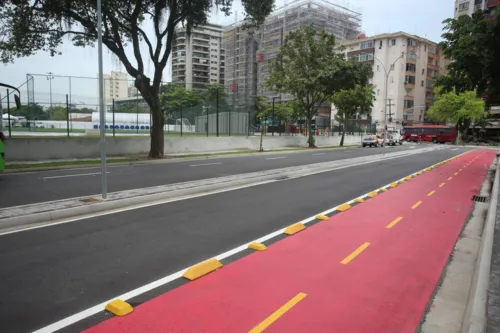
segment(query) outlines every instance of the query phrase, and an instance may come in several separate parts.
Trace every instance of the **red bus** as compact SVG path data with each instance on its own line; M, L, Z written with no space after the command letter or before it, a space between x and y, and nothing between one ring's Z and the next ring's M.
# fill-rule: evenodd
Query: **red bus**
M429 142L438 143L453 142L456 138L457 135L455 127L450 126L436 125L424 125L420 126L408 126L404 127L403 132L403 140L410 142L416 142L420 140Z

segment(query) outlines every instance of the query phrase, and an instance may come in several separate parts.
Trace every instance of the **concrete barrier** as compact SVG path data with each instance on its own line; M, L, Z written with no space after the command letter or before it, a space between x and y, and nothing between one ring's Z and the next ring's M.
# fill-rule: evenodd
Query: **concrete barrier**
M86 159L99 158L99 138L73 137L68 138L60 137L38 137L36 138L13 138L8 140L5 146L6 160L11 163L17 161L67 160L72 159ZM260 146L260 136L240 137L173 137L165 136L165 154L196 153L238 150L258 150ZM150 145L150 137L106 137L107 155L111 157L148 154ZM307 147L307 136L265 136L263 144L265 150L293 147ZM338 146L340 142L340 136L317 136L316 141L316 146ZM362 137L357 136L346 136L344 144L348 145L359 144Z

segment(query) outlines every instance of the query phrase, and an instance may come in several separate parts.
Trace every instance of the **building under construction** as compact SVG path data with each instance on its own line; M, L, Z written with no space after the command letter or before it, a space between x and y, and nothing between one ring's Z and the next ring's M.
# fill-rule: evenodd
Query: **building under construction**
M250 98L257 94L265 95L270 99L277 94L264 88L265 79L269 75L270 63L276 56L287 35L291 31L308 26L313 26L319 31L324 29L329 33L336 35L338 41L356 39L360 33L362 17L360 10L349 8L345 5L341 5L325 0L295 0L278 9L266 19L265 23L257 30L251 33L242 29L240 22L224 28L224 47L226 51L226 82L229 86L230 92L235 106L247 104ZM283 100L288 99L284 96L280 96Z

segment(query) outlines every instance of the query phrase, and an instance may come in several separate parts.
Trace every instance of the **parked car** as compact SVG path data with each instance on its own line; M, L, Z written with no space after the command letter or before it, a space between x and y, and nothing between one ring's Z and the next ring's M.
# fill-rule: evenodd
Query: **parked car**
M383 147L384 145L384 139L381 137L377 135L368 135L364 137L362 141L362 147L376 147L380 146Z

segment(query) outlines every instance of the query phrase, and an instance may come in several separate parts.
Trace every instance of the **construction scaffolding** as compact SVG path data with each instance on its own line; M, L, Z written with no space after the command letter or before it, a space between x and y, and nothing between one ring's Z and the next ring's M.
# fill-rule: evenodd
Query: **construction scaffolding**
M362 17L361 10L357 9L351 8L346 4L341 5L327 0L296 0L280 8L267 19L262 30L262 38L259 51L262 52L262 60L259 70L259 75L258 84L261 88L270 70L270 64L276 56L288 33L297 29L308 26L312 26L318 31L326 30L329 34L334 34L339 41L350 40L357 39L360 33ZM275 93L262 88L261 93L268 96L276 95Z
M264 88L264 83L269 74L271 61L276 58L280 48L289 32L307 26L313 26L319 31L324 29L329 33L335 35L339 41L357 39L360 33L362 17L360 9L354 9L345 4L341 5L325 0L295 0L276 10L259 29L249 31L242 28L243 21L237 22L224 28L223 43L226 55L225 70L225 83L229 86L230 98L228 102L236 107L241 107L249 102L252 97L258 94L266 96L270 99L279 95ZM287 96L279 96L283 101L289 99Z
M223 46L225 50L225 83L229 86L230 98L228 102L236 108L241 108L249 104L256 93L258 80L257 61L258 42L260 38L260 29L251 31L242 29L242 22L238 22L224 28L223 41Z

